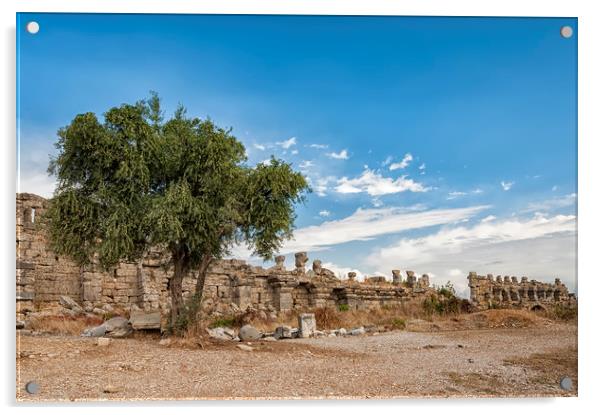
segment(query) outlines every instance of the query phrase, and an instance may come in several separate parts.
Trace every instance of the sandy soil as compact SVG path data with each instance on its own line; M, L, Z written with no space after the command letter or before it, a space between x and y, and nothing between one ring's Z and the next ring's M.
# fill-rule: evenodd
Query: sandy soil
M250 343L252 351L241 350L236 343L205 343L203 348L193 346L188 348L160 345L158 337L151 336L114 340L108 347L97 346L95 339L61 336L18 335L17 378L17 401L69 400L123 400L297 398L357 398L503 396L575 396L577 392L577 333L575 324L553 324L545 327L510 329L463 330L425 333L399 331L366 336L292 340ZM558 385L562 376L571 376L574 387L572 391L563 391ZM30 381L34 381L41 387L37 394L29 395L23 387Z

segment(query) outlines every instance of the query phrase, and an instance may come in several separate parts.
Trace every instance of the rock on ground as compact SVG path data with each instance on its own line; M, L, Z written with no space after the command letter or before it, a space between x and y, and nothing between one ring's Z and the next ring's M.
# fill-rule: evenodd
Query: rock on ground
M239 331L238 337L243 341L247 341L256 340L260 339L262 335L261 334L256 328L251 325L246 324Z

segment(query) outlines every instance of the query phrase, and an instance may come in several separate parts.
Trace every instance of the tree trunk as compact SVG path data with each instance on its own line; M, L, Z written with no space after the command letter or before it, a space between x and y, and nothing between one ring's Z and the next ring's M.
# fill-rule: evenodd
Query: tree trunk
M183 302L182 285L183 279L187 271L186 270L184 255L180 253L174 253L173 257L174 267L174 273L170 281L171 311L171 327L173 329L181 314L183 306Z
M213 259L211 255L206 254L203 257L199 268L199 272L196 284L195 291L195 300L199 302L199 308L202 312L202 300L207 271Z

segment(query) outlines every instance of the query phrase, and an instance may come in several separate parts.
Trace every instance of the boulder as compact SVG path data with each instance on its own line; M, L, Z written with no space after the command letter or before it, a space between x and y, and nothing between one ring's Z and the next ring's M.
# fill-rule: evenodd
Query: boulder
M107 332L107 336L111 337L112 338L123 338L129 336L133 331L132 327L129 325L121 327L114 328L116 329L109 331L111 332Z
M290 326L280 326L275 329L274 335L273 337L278 340L281 339L290 339L293 337L292 334L292 330Z
M81 309L81 307L70 297L68 296L62 295L59 297L59 301L60 305L68 309L74 310L75 309Z
M361 327L350 330L352 331L349 333L354 336L361 335L365 334L366 332L364 328L365 327Z
M212 329L207 328L206 331L211 338L222 341L233 341L236 337L236 333L232 329L221 327L217 327Z
M261 334L256 328L251 325L247 324L242 327L241 328L239 332L239 336L242 341L245 341L256 340L260 339L262 335Z
M88 337L101 337L105 335L106 333L106 327L103 325L102 325L94 327L88 328L84 330L81 336Z
M127 319L123 317L118 316L112 318L108 320L103 323L107 330L107 332L110 332L127 326L130 324L128 320Z
M115 317L111 319L106 321L99 326L88 328L83 331L82 336L87 337L99 337L106 336L114 338L120 338L125 337L132 333L132 328L128 320L122 317Z
M341 328L337 330L337 335L342 336L347 335L347 330L345 328Z

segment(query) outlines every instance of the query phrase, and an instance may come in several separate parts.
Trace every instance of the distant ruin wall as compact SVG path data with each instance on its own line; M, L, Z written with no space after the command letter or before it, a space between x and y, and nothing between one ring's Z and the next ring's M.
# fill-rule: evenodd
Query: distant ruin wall
M484 276L478 276L476 272L471 272L468 276L471 302L479 308L524 308L532 310L543 309L557 305L576 306L576 299L574 294L568 292L567 288L557 277L554 284L530 280L526 277L521 277L520 283L516 276L499 276L495 277L491 274Z
M108 273L92 267L80 267L70 260L57 255L48 247L44 233L39 224L39 218L44 212L48 203L44 198L31 194L23 193L17 195L16 217L17 287L17 314L21 317L39 308L58 303L61 295L68 295L89 310L107 305L124 308L135 306L147 311L160 310L165 314L169 311L170 302L168 286L172 272L160 252L153 252L136 263L122 263ZM276 257L276 265L268 269L251 265L236 259L216 261L209 268L203 295L204 307L215 310L226 309L232 304L243 310L249 306L260 308L269 306L277 311L318 307L334 307L345 303L350 309L364 309L397 304L436 292L430 286L427 274L417 279L412 271L407 271L407 280L402 279L400 270L393 270L393 282L386 281L384 277L369 277L363 282L355 281L355 273L349 273L349 278L344 280L336 277L332 271L322 268L320 260L313 261L312 270L306 271L307 254L298 252L295 256L295 267L292 271L285 268L283 255ZM183 284L184 297L189 297L194 290L197 276L193 271Z

